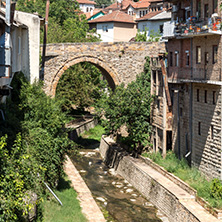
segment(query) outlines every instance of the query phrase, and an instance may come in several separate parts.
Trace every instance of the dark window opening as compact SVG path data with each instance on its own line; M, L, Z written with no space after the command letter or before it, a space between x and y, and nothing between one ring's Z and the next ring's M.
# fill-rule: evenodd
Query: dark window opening
M201 122L198 122L198 135L201 135Z
M170 59L169 57L170 63L171 68L173 65L173 52L170 52Z
M207 52L205 52L205 65L207 65L209 61L209 53Z
M209 15L209 9L208 4L205 4L204 7L204 18L207 19Z
M218 4L218 0L213 0L213 13L216 13L218 11L217 8Z
M212 62L214 65L217 61L218 47L219 46L215 45L213 47L213 58Z
M212 124L211 126L211 139L215 138L214 137L214 128Z
M216 91L213 91L213 104L216 104Z
M197 102L199 102L199 89L197 89Z
M205 103L207 103L207 90L205 90Z
M186 66L189 66L190 62L188 61L190 60L189 53L187 53L186 56Z

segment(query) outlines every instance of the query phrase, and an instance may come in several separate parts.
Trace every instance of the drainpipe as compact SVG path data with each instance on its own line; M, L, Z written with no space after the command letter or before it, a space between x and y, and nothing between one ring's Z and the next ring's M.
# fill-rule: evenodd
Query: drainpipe
M190 164L192 163L192 152L193 136L193 120L192 122L193 116L193 85L192 81L193 77L193 67L192 69L193 65L193 40L191 37L190 49L191 61L190 65L191 63L191 74L190 79L191 77L190 89L189 109L190 111L189 119L190 117L189 123L190 139L190 154L188 155L191 155L190 158Z
M181 152L180 147L180 116L179 101L179 91L178 89L177 96L177 129L178 127L177 131L177 135L178 139L177 137L178 141L178 155L179 159L181 159L181 155L180 150Z

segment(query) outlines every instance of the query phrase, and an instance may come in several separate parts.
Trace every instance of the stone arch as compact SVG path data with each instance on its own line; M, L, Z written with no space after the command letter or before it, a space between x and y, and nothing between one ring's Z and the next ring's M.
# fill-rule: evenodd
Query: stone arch
M107 80L108 83L111 88L114 89L117 84L118 86L120 82L118 76L118 75L115 69L110 65L109 65L104 61L101 58L92 56L90 55L82 55L73 58L65 62L59 69L54 76L54 77L51 83L50 90L50 95L54 97L56 93L56 88L59 81L59 80L65 71L70 67L76 64L83 62L88 62L96 66L100 70Z

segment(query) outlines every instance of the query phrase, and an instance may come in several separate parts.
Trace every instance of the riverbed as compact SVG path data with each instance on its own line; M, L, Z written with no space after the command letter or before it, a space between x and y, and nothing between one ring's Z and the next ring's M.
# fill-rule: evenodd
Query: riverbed
M104 165L103 161L100 155L98 148L94 149L84 149L80 150L80 157L70 155L70 157L75 166L80 173L90 190L95 200L102 210L107 220L107 221L120 222L168 222L168 219L155 207L148 201L144 198L129 183L120 176L115 173L114 169L110 169Z

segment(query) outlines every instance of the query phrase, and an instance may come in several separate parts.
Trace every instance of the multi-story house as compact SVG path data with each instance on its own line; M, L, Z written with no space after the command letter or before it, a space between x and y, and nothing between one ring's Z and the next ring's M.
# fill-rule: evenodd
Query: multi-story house
M189 0L172 0L172 16L171 21L165 28L170 30L166 36L168 38L167 53L168 58L167 79L171 100L170 107L168 103L167 109L172 110L172 149L178 154L179 158L187 158L190 163L198 168L206 175L211 178L213 177L222 178L222 152L221 154L222 146L222 109L221 96L222 86L221 71L222 65L221 32L220 28L221 20L221 12L220 7L221 1L213 0Z
M37 79L39 79L39 69L40 37L40 23L44 21L38 15L17 11L14 12L14 18L11 27L10 35L5 32L6 26L5 12L5 8L1 8L0 11L0 102L4 102L8 93L8 89L11 89L10 85L13 77L15 73L22 72L24 73L28 80L32 83ZM7 57L6 58L6 53L9 53Z

